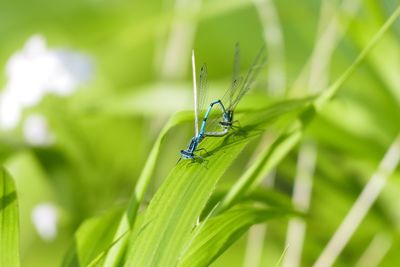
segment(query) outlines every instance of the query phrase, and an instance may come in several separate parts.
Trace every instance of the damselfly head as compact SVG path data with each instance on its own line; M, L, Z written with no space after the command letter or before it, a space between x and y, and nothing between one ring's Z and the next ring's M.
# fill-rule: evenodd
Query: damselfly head
M180 153L181 157L185 159L189 159L194 157L194 153L187 150L181 150Z

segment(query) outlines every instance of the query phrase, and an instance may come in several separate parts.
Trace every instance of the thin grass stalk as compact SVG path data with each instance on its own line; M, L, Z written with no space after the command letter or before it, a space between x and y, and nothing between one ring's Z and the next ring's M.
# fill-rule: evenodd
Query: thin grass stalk
M332 266L338 257L373 205L386 184L388 178L392 175L399 163L400 159L400 135L398 135L385 154L376 171L371 177L361 193L328 243L313 266L316 267L321 267Z
M171 29L167 40L165 46L163 61L161 65L162 66L161 73L162 78L169 79L181 79L185 77L189 61L185 55L189 55L190 51L193 47L193 44L197 27L197 21L191 20L183 20L176 16L171 23ZM197 12L200 8L202 4L201 0L190 1L186 0L175 0L175 4L174 8L176 13L185 12L188 10L193 10L193 12Z
M266 44L268 52L270 64L269 65L267 89L271 94L280 97L284 96L286 83L284 44L283 34L278 12L273 1L271 0L262 1L258 0L253 0L257 12L263 29L264 40ZM262 224L251 227L248 233L248 237L246 246L243 267L260 266L262 261L264 242L267 232L267 224ZM272 171L265 177L264 182L265 186L269 187L273 187L275 178L275 172ZM264 148L267 143L271 136L265 135L260 143ZM258 150L256 154L258 157Z
M309 210L314 172L315 171L316 157L317 152L315 144L310 141L309 142L303 143L300 149L298 159L293 196L293 205L299 210L306 213ZM284 258L282 266L285 267L293 267L300 266L301 259L301 255L305 234L306 225L304 221L298 218L294 218L289 221L286 243L287 251Z
M355 267L377 267L382 261L392 246L393 242L391 237L384 233L380 233L375 235L370 243L355 265Z

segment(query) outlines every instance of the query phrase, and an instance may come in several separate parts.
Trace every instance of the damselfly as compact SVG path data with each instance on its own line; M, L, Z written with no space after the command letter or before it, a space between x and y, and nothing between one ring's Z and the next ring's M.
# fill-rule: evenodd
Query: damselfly
M195 118L194 122L195 126L195 136L191 140L189 144L187 149L180 151L181 158L188 159L192 159L196 157L203 158L195 154L195 150L196 151L205 149L197 149L200 142L207 136L205 132L207 120L214 105L219 105L222 110L222 113L225 114L226 112L225 108L220 100L213 101L209 106L204 116L200 129L199 128L199 110L206 98L207 84L207 69L205 65L202 66L200 71L199 84L198 89L197 86L196 78L195 63L194 52L192 52L192 61L193 77L194 99L194 112ZM221 136L227 134L222 131L213 135L214 136Z

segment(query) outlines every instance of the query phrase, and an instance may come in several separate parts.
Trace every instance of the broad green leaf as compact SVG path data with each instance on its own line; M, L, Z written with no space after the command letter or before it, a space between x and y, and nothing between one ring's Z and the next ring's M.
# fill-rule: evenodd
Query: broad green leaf
M263 222L271 219L278 218L288 215L291 211L280 208L279 209L269 208L259 208L248 205L241 205L231 209L224 213L212 218L197 226L193 233L188 249L183 254L178 266L196 267L207 266L212 262L238 239L243 234L247 231L249 227L255 224ZM199 231L195 231L198 227Z
M76 232L73 242L63 261L62 266L68 267L71 266L86 266L95 260L106 251L108 250L113 243L113 238L120 218L122 213L121 210L114 210L102 216L89 219L82 224Z
M17 196L15 187L14 182L10 176L2 166L0 172L0 266L15 267L20 266L19 253L19 220L18 211Z
M205 139L201 146L208 150L208 156L202 155L206 158L203 162L195 161L196 162L182 160L171 172L153 198L144 216L143 230L129 248L127 260L125 266L175 266L180 253L190 236L191 231L219 179L232 162L249 141L263 133L266 128L274 132L290 122L293 118L297 117L300 111L309 103L309 99L304 100L288 101L276 104L268 108L258 111L249 112L241 120L242 125L241 130L233 132L224 138L213 138Z

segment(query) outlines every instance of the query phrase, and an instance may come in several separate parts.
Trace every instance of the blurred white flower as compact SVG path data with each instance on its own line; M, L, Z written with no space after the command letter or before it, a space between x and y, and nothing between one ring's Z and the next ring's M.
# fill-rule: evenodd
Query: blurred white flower
M47 121L45 117L39 114L32 114L27 117L24 122L23 127L23 131L24 137L27 143L31 145L38 146L45 146L50 145L54 142L54 137L49 130L48 127Z
M31 216L32 216L32 221L40 237L45 241L49 242L55 239L57 235L58 227L58 215L56 207L50 203L40 203L33 208Z
M5 92L1 93L0 91L0 127L3 128L9 129L15 127L18 121L21 116L21 108L17 98L14 94L9 93Z
M51 92L63 96L69 95L76 90L78 86L90 79L93 69L91 60L85 55L68 50L51 49L47 48L45 38L40 35L33 35L26 43L23 49L11 56L6 66L6 71L7 83L0 95L0 127L6 129L12 129L17 125L20 119L23 108L32 106L38 103L47 93Z

